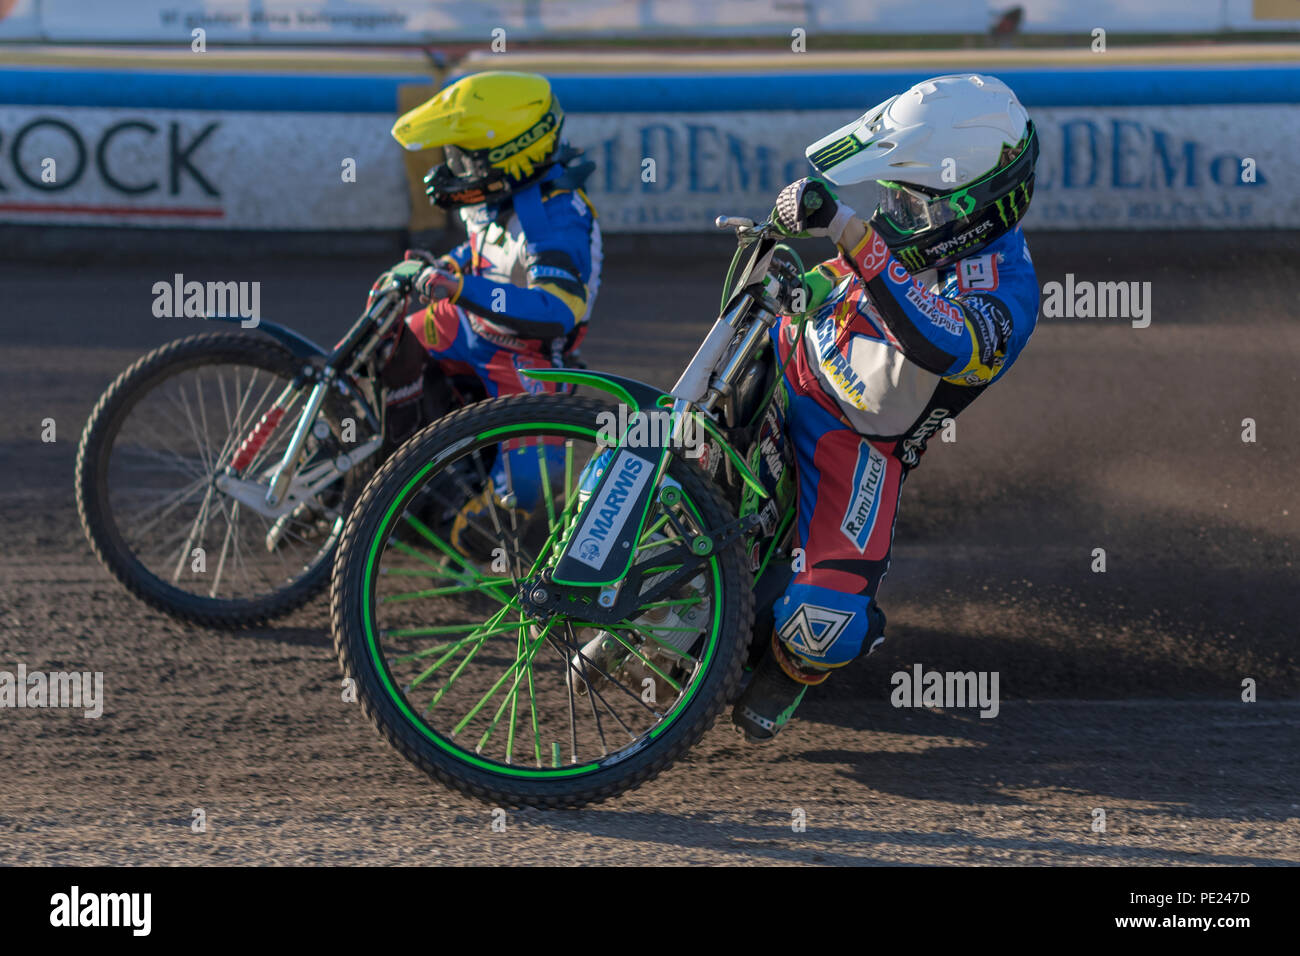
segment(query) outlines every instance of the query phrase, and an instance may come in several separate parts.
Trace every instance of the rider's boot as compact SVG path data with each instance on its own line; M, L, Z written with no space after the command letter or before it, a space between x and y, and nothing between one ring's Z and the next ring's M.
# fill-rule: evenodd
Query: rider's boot
M773 740L791 718L808 688L823 683L830 675L830 670L813 665L787 650L774 632L770 644L755 668L751 681L733 708L732 721L750 742L763 743Z
M801 701L808 687L824 683L831 673L831 668L814 663L789 650L773 631L769 646L755 667L751 680L733 708L732 720L750 742L761 743L771 741L789 721ZM867 609L868 627L860 656L871 653L882 641L887 618L873 600Z

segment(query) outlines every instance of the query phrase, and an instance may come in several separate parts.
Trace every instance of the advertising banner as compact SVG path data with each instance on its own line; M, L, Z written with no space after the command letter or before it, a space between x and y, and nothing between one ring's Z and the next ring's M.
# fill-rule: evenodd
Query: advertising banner
M1027 228L1070 229L1136 229L1300 227L1300 196L1289 187L1287 171L1300 153L1300 105L1261 106L1067 107L1031 109L1042 147ZM608 231L699 231L710 229L717 214L765 216L782 185L808 173L803 148L854 117L850 112L817 110L796 112L572 115L566 130L572 143L584 146L598 165L588 190Z
M401 150L388 135L393 118L377 114L0 106L0 221L229 229L349 230L398 229L406 224L410 210Z
M0 71L0 118L0 221L117 224L225 229L372 230L428 227L419 178L437 154L407 156L388 134L397 112L431 94L432 87L395 78L187 76L125 74L121 83L74 71ZM1300 149L1300 69L1226 71L1022 74L1013 80L1039 130L1042 149L1027 227L1042 229L1300 228L1300 197L1288 182ZM907 88L910 78L877 74L843 77L818 97L818 78L768 75L761 78L563 78L554 84L566 112L565 137L597 163L586 188L609 232L697 232L710 230L717 214L765 216L782 186L808 172L804 147L856 117L887 92ZM1099 103L1076 102L1086 93Z

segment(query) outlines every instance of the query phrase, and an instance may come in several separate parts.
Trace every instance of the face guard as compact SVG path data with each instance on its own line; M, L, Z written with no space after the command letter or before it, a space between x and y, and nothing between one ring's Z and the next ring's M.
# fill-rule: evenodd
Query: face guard
M436 205L446 208L500 201L537 180L548 170L559 150L559 133L565 116L553 99L550 107L537 123L521 134L503 144L479 149L466 149L450 144L444 146L444 163L430 171L424 178L427 193Z
M503 170L493 168L485 162L484 154L487 150L465 151L453 146L445 146L444 151L445 163L430 170L424 178L426 192L434 203L443 209L506 199L512 190L507 176Z

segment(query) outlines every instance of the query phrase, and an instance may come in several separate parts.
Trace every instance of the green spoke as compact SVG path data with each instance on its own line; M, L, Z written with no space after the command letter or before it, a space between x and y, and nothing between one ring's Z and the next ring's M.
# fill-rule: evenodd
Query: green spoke
M387 658L390 663L407 663L424 658L451 648L459 647L471 640L478 639L473 635L448 644L439 644L411 653Z
M549 471L546 460L544 443L536 446L540 477L543 491L543 496L546 506L548 521L548 531L554 530L556 520L550 482Z
M533 670L530 657L527 671L527 675L532 729L534 737L534 751L536 764L541 767L541 743L536 701ZM575 749L575 761L576 759L576 747Z
M651 526L644 531L641 537L641 542L645 542L648 537L656 532L669 521L669 516L665 513L660 516Z
M498 589L483 582L496 579L487 579L471 564L418 519L410 515L404 515L405 520L419 533L449 558L462 566L471 577L470 579L481 587L482 591L490 595L503 603L509 603L511 599ZM421 560L433 567L441 567L433 559L400 540L392 539L391 544L404 553ZM449 576L456 580L469 583L464 577Z
M523 663L529 662L555 622L551 620L539 636L522 654L517 653L516 659L452 730L451 736L455 736L462 731L484 706L495 696L496 692L512 673L516 673L515 681L509 694L516 690L524 674ZM504 711L506 704L504 700L487 732L489 734ZM486 734L480 742L479 749L487 738ZM526 623L521 627L527 627Z
M643 550L670 545L686 540L680 536L670 538L666 538L653 541L646 541L639 544L635 550L639 552Z
M453 647L441 658L406 686L408 693L439 669L460 647L472 640L478 640L476 648L481 646L487 635L480 635L476 632L472 632L463 639L455 643ZM505 614L508 609L504 607L482 626L492 628ZM460 672L459 668L442 690L445 690ZM472 658L473 651L466 659ZM436 701L429 705L430 709Z
M444 565L435 564L432 568L427 569L419 568L382 568L380 574L387 576L406 576L436 578L444 578L466 584L497 586L510 584L511 580L507 577L494 577L482 576L478 578L468 578L462 573L451 570Z
M682 567L683 562L679 562L674 564L659 566L646 569L642 572L643 576L647 576L674 570L678 568Z
M425 563L441 575L459 579L448 571L445 565L441 564L425 553L400 540L393 539L389 543L398 550ZM456 560L464 564L463 559L456 555ZM393 573L386 570L382 573Z
M526 674L529 678L531 686L532 660L555 621L551 621L547 624L530 650L525 654L522 647L522 634L517 650L517 655L515 667L519 668L512 687L498 709L493 719L481 738L476 748L476 753L481 753L487 741L499 722L507 706L511 707L512 716L516 709L520 684ZM452 734L457 733L475 715L472 711ZM494 687L475 709L476 711L494 695ZM537 739L535 747L539 764L540 758L539 735L535 735ZM512 717L511 736L513 736L513 717ZM534 719L534 726L536 732L536 723Z
M506 764L513 764L513 750L518 708L517 693L511 701L510 722L508 728L506 748ZM517 636L517 646L516 651L517 659L522 650L523 633L521 629ZM522 610L519 615L521 623L525 620Z
M538 572L545 560L550 557L562 531L568 523L569 517L577 500L577 495L572 495L566 503L556 527L550 533L546 541L539 550L538 555L525 576L530 577Z
M403 593L382 597L379 603L395 603L405 601L463 593L477 592L484 589L483 584L462 584Z
M437 705L485 643L487 635L480 637L475 645L452 673L445 684L434 696L426 707L425 712L430 712ZM494 626L505 614L511 607L505 606L488 622L488 626Z
M572 485L573 461L573 439L566 439L565 448L565 492L566 508L570 500L574 497Z
M455 625L439 625L389 630L386 635L393 637L430 636L463 632L467 625L459 624ZM485 637L514 630L525 625L511 624L507 624L474 634ZM502 612L510 610L511 606L501 608Z

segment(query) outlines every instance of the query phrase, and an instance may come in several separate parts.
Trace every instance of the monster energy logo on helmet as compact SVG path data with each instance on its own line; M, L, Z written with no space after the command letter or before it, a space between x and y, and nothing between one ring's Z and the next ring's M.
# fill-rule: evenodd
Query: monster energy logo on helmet
M916 245L910 245L892 251L894 255L909 272L916 272L924 269L925 263L921 253Z
M861 142L851 133L838 140L828 144L809 156L809 160L816 170L824 170L839 164L876 142L875 139L865 142Z
M995 207L1001 219L1003 225L1009 228L1015 224L1023 214L1023 210L1018 207L1017 200L1017 191L1014 187L1011 192L1006 195L995 200ZM1030 182L1020 183L1018 188L1022 196L1025 208L1027 208L1031 197L1029 188Z

